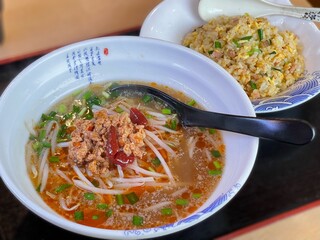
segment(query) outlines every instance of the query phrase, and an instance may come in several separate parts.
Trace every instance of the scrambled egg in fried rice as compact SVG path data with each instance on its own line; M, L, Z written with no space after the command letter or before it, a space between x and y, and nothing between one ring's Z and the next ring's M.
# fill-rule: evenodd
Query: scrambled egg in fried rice
M222 16L215 19L187 34L183 40L183 45L195 50L207 56L216 62L228 71L241 85L251 99L271 97L286 89L304 74L305 67L304 59L301 53L301 47L299 44L299 40L295 34L289 31L279 31L276 27L271 25L266 18L254 18L247 14L242 16L232 17Z

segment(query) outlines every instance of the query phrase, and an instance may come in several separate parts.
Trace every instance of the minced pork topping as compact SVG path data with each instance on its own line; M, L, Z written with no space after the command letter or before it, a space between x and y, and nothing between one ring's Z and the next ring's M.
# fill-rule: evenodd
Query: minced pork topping
M131 160L135 157L142 158L145 146L144 139L146 136L144 129L144 125L139 125L132 122L128 113L124 112L120 114L108 115L106 111L100 110L94 114L94 118L90 120L77 119L75 122L75 129L71 135L71 142L69 148L68 158L71 163L82 167L84 166L94 174L99 174L107 172L110 165L110 161L113 162L116 157L120 158L131 159ZM116 139L112 139L109 137L112 131L116 135ZM107 146L114 148L116 152L110 153Z

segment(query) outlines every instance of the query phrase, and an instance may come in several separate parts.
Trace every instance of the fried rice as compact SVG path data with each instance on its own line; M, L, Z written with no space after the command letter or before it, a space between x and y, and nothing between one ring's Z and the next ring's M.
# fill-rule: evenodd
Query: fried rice
M182 44L203 54L215 61L229 72L241 85L248 95L250 99L255 99L275 96L280 92L286 89L300 78L304 73L305 67L304 58L301 53L302 49L300 45L298 37L292 32L288 31L281 31L276 27L271 25L269 21L265 18L255 18L247 14L246 15L233 17L222 16L215 19L187 34L183 40Z

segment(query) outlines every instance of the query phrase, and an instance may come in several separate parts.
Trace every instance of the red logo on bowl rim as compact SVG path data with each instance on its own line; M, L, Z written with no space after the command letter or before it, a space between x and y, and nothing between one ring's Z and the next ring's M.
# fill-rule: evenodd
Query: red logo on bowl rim
M109 53L109 49L108 48L104 48L103 52L105 53L103 54L107 56Z

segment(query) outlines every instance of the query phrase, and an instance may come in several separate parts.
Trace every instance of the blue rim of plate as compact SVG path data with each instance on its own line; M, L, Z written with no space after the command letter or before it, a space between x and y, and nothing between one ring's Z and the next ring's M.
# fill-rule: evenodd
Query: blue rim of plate
M303 103L317 95L320 91L320 71L316 71L312 73L306 72L302 78L301 78L293 85L286 90L282 92L278 95L274 97L254 100L251 101L253 105L254 109L256 113L266 113L275 112L297 106Z

